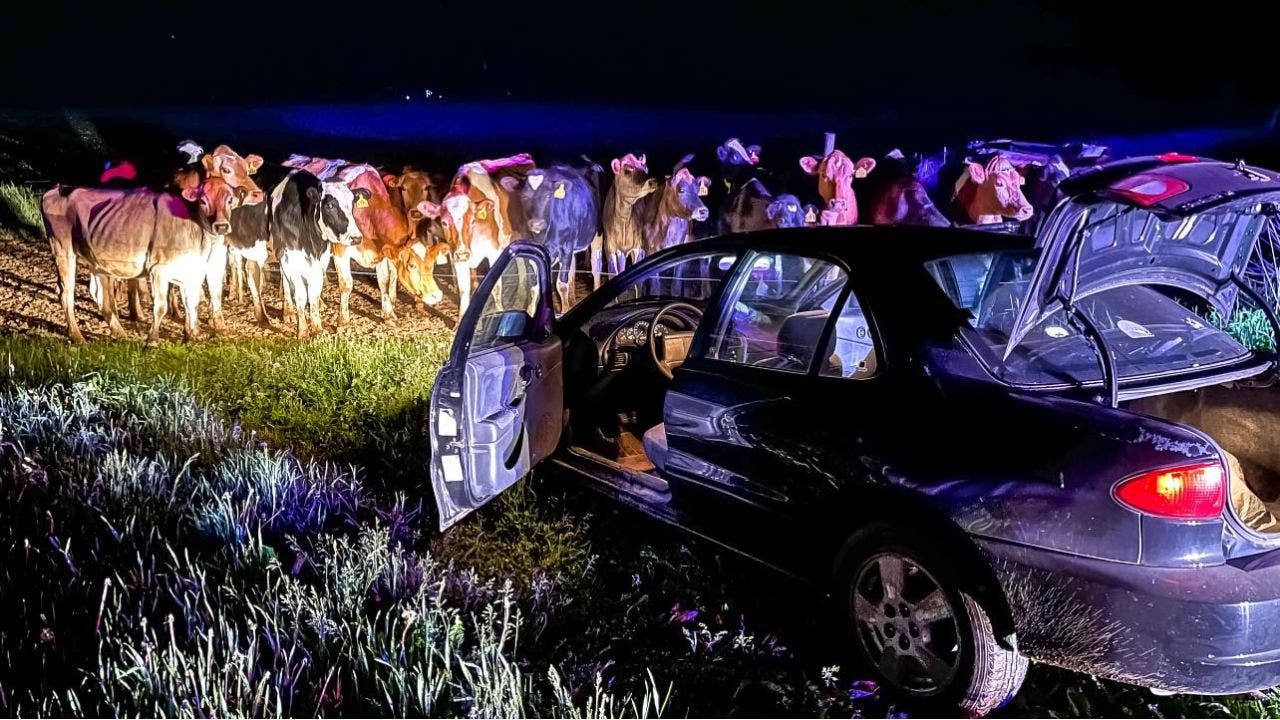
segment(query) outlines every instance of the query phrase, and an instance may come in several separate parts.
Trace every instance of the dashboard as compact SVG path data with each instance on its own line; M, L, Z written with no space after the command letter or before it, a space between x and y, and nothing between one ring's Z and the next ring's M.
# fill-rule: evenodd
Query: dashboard
M588 330L588 334L599 348L600 367L607 371L619 370L628 365L634 354L642 353L648 357L648 333L654 316L665 303L644 305L639 307L616 308L602 312ZM692 318L680 310L675 310L665 315L662 321L654 329L654 335L659 338L670 332L691 331L696 328L697 318Z

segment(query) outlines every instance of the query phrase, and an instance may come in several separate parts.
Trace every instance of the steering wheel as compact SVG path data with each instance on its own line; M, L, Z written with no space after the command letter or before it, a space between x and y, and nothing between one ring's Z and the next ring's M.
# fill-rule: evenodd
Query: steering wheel
M662 318L675 310L685 311L697 321L702 317L702 310L686 302L671 302L659 309L650 322L647 333L647 346L655 366L669 380L673 379L673 369L681 364L687 355L694 335L694 330L664 333L660 338L655 334ZM663 347L659 350L659 338Z

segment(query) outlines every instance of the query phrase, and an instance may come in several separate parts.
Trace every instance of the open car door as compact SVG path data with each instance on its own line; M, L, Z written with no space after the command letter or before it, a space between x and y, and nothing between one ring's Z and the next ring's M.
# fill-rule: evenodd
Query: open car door
M432 454L430 476L440 516L440 530L445 530L528 474L536 463L553 453L559 442L564 416L562 350L560 339L551 332L553 309L549 289L549 255L540 245L516 241L497 259L480 284L466 313L461 317L449 358L438 376L431 397Z

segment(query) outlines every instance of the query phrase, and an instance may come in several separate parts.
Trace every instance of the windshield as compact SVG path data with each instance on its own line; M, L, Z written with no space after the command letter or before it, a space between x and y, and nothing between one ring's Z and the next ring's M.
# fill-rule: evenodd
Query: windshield
M926 269L957 307L970 313L968 336L980 359L1000 378L1016 384L1043 385L1101 381L1102 368L1095 348L1081 329L1060 309L1029 330L1005 360L1001 360L1041 251L1029 250L958 255L927 262ZM1191 370L1233 361L1248 355L1247 349L1204 317L1149 285L1125 285L1104 290L1079 300L1076 306L1096 324L1115 356L1117 377L1127 379Z

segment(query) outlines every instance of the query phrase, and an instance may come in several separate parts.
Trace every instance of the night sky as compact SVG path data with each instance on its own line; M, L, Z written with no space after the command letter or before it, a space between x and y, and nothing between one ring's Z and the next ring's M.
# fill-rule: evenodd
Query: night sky
M0 56L5 72L0 108L132 108L171 106L247 107L278 103L437 103L490 100L751 113L820 112L905 134L916 128L949 132L1055 136L1157 131L1187 127L1262 126L1280 103L1274 48L1249 32L1268 18L1263 7L1214 2L1198 12L1181 11L1182 4L1057 2L771 2L768 13L735 3L542 0L517 4L427 1L274 4L254 2L74 3L43 1L23 3L24 14L0 22Z

